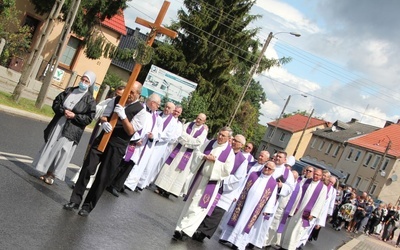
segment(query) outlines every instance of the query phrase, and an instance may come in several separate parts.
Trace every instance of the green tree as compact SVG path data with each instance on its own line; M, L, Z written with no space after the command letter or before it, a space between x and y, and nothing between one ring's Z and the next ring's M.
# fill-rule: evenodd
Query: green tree
M82 0L76 16L76 18L72 27L72 31L79 36L85 38L86 46L85 52L87 57L93 59L97 59L102 56L112 58L117 58L121 60L126 60L132 56L132 50L127 51L125 50L121 50L109 42L102 33L101 29L96 29L96 24L101 26L101 22L106 18L110 18L126 8L128 0L122 0L118 1L112 0ZM44 15L50 12L56 0L31 0L35 7L37 13ZM71 0L66 0L62 10L62 18L66 17L73 1Z
M178 20L172 24L170 28L180 31L177 38L164 45L156 46L153 63L199 84L193 96L199 98L192 98L185 101L196 102L193 106L205 108L200 111L208 115L207 123L210 129L210 133L214 134L219 128L227 124L231 114L236 106L243 89L244 84L250 76L249 73L251 68L260 56L262 44L256 37L259 29L248 28L250 24L260 16L250 14L250 9L254 6L255 0L184 0L185 9L178 10ZM234 127L250 130L258 124L259 109L262 102L266 102L266 96L259 82L252 81L243 101L249 103L240 106L248 110L239 110L238 114L250 110L253 118L250 122L239 118L234 121ZM259 72L288 61L284 58L279 60L269 60L263 56L258 71ZM191 120L195 114L191 111L187 112L184 107L184 118L189 112ZM197 103L201 97L201 105ZM249 109L249 105L254 108ZM186 106L191 107L190 103Z
M27 53L30 47L30 40L31 36L29 27L26 26L22 27L18 18L19 11L15 8L15 0L8 0L3 3L1 10L0 17L0 38L4 38L6 40L6 44L0 57L0 65L4 66L8 66L9 61L11 57L16 56L22 56Z

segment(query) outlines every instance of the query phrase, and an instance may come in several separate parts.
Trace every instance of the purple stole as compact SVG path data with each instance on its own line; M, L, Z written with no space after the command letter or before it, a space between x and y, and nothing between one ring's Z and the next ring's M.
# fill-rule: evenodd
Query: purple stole
M179 163L177 167L178 169L183 171L185 168L188 162L191 157L193 150L194 149L187 148ZM179 152L182 146L182 144L178 143L177 145L171 153L165 163L169 165L170 165L176 156ZM204 130L204 126L203 126L198 130L196 132L193 136L193 138L196 138L201 135ZM191 123L190 123L186 130L186 133L190 135L192 131L193 127L195 123L193 122Z
M252 167L258 162L256 161L252 161L254 162L250 162L247 167L247 174L251 168Z
M252 155L250 153L247 158L247 161L251 162L249 161L252 159Z
M268 181L266 185L262 196L250 217L244 229L244 233L249 233L252 227L255 223L262 212L264 207L268 201L273 191L276 187L276 180L271 176ZM241 214L242 210L247 198L248 193L251 188L261 174L261 171L257 172L252 172L249 176L247 180L246 184L237 202L234 210L228 223L228 225L234 227L236 224Z
M279 226L277 230L277 233L283 233L283 232L285 228L286 222L290 212L295 202L297 196L300 190L301 178L298 178L297 181L294 191L293 191L289 200L286 206Z
M229 175L231 175L235 174L238 169L241 165L246 159L244 155L243 155L240 150L236 155L235 153L235 159L233 168ZM223 193L223 180L222 182L217 195L208 213L208 214L210 217L217 204L220 199L220 198Z
M163 130L161 131L164 131L166 127L167 127L169 123L172 119L172 118L173 117L171 113L164 122L163 125Z
M212 196L217 185L218 181L214 180L210 180L207 185L203 194L200 200L199 205L201 208L207 208L210 202ZM222 162L226 162L227 159L232 150L230 145L228 144L226 148L222 151L218 158L218 161ZM189 194L184 197L189 197L189 195L193 190L193 188L200 176L205 163L205 161L204 160L196 174L190 187L188 193ZM204 155L209 155L211 151L216 140L211 140L207 145L204 151ZM211 212L209 211L210 215L212 211Z
M286 182L287 179L289 174L289 169L285 167L283 177L284 178L284 182Z
M306 205L303 212L302 219L302 223L303 227L309 227L310 225L309 221L309 217L311 213L312 208L313 208L318 197L324 185L325 184L321 181L320 180L310 199ZM312 179L307 179L303 185L302 195L298 205L297 208L297 210L300 206L300 204L301 204L307 189L312 181Z

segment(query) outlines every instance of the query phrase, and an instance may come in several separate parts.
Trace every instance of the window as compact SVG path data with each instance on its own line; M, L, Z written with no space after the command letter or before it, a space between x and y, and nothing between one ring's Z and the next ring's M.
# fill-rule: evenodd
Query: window
M320 145L319 146L318 150L321 151L324 146L325 142L326 141L321 141Z
M65 48L63 54L60 59L60 63L61 63L69 67L71 67L72 64L79 50L80 45L81 41L80 40L76 38L71 36L66 47Z
M377 167L381 159L381 156L377 155L375 158L373 165L371 168L374 169Z
M317 141L317 138L314 138L311 144L311 148L315 148L315 145Z
M361 181L361 177L357 177L355 181L353 186L357 188L358 188L359 185Z
M390 159L386 158L385 157L384 163L382 165L381 170L384 171L385 171L389 163Z
M325 153L327 156L329 154L333 146L333 143L330 143L327 148L326 152Z
M354 162L357 162L359 158L360 158L361 152L362 151L358 150L354 160Z
M338 155L340 147L338 146L340 145L337 145L334 152L332 156L335 157Z
M364 163L364 167L365 165L367 167L369 164L371 160L373 155L370 153L369 152Z
M353 147L352 149L351 147L347 156L346 160L350 160L354 151Z
M271 126L270 129L269 129L267 137L270 138L271 138L273 134L273 130L274 130Z
M279 140L282 142L284 142L284 141L286 134L287 133L282 132L281 136Z
M376 184L372 185L370 190L369 193L371 195L373 195L376 189L376 185L374 185Z

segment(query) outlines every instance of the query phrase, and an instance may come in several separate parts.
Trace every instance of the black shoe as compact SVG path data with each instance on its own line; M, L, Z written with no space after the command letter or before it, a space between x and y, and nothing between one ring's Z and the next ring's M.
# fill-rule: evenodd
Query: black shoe
M136 187L135 190L135 192L141 193L140 192L144 190L142 188Z
M170 193L169 193L165 191L163 191L161 195L165 198L169 199Z
M118 191L113 187L112 186L108 186L106 189L106 190L116 197L119 197Z
M89 211L85 209L81 209L78 213L78 215L82 216L83 217L87 217L88 216L90 212Z
M255 246L251 243L248 243L246 247L246 249L254 249Z
M73 202L70 202L66 204L63 206L63 209L70 211L72 211L74 209L79 209L79 204L77 204Z
M181 240L182 239L182 235L181 231L175 230L173 235L173 239L177 240Z
M193 234L192 239L194 240L202 243L206 237L207 236L203 233L199 231L197 231Z
M239 249L236 245L232 244L231 249L238 250Z

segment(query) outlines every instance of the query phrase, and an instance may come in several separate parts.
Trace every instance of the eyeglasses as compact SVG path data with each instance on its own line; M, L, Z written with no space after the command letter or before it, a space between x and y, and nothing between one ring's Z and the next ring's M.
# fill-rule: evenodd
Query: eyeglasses
M252 149L252 147L247 145L244 147L247 148Z
M276 170L272 168L271 168L266 165L265 164L264 168L270 171L272 170Z
M313 170L306 170L306 172L313 172Z

